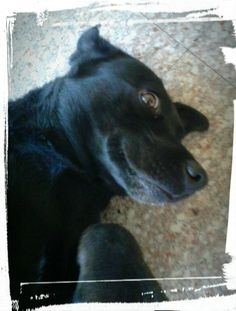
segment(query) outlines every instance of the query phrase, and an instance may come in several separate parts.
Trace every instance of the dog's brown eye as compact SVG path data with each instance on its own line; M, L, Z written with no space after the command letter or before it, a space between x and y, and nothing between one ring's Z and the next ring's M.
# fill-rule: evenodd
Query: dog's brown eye
M159 106L159 100L157 96L153 93L149 92L140 92L140 97L142 102L147 105L153 109L157 110Z

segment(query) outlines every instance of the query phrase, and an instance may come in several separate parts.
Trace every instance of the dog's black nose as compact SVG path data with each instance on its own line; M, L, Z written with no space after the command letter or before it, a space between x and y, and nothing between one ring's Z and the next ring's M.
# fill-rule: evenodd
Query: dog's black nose
M207 175L205 171L196 161L192 160L188 160L185 166L186 172L186 186L188 190L196 190L201 188L207 184Z

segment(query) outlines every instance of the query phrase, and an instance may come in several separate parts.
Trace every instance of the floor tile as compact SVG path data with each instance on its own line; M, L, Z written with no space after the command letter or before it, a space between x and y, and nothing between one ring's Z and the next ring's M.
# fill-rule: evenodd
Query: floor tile
M231 21L191 22L187 22L161 23L155 22L155 15L150 18L148 15L145 15L149 21L152 21L159 29L164 31L170 37L187 49L195 56L209 66L223 78L227 80L232 86L236 87L236 72L234 66L231 64L225 64L223 52L220 48L225 46L233 48L236 47L236 38L234 35L234 29Z
M142 60L161 77L170 69L186 50L154 25L148 24L143 26L144 19L138 14L130 12L107 12L74 10L69 20L67 11L64 17L62 12L57 13L49 13L46 20L42 26L37 26L35 14L19 14L17 17L13 35L13 69L18 75L11 75L10 92L10 96L13 98L20 96L33 87L39 86L58 76L65 74L68 69L68 58L74 50L78 39L81 33L85 30L94 25L101 24L100 33L106 38L116 45L122 48L128 53ZM19 84L19 80L24 82L25 83ZM169 61L165 62L168 57Z

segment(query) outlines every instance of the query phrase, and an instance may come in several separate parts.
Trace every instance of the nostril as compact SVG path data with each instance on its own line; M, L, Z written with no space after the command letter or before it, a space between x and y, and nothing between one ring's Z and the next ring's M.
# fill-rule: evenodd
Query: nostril
M195 166L191 164L192 165L188 164L186 167L186 169L188 176L189 177L194 181L198 182L199 181L202 179L202 174L197 170Z
M193 175L190 173L189 176L192 180L196 182L200 182L202 179L202 175L201 174Z
M202 167L195 161L193 160L188 160L186 166L187 178L187 182L190 184L200 185L204 185L206 183L207 179L206 174Z

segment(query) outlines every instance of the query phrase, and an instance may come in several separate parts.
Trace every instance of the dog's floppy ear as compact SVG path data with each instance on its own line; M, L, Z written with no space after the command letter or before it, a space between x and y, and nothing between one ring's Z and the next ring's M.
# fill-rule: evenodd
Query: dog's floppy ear
M71 67L76 67L77 71L80 65L84 63L88 64L91 60L92 62L96 61L100 59L101 60L113 54L121 51L117 48L112 45L106 40L100 36L98 26L90 28L83 33L79 39L77 45L76 51L71 55L70 59L70 63Z
M176 105L177 111L182 122L184 129L184 135L188 134L189 132L196 131L203 131L207 130L209 126L209 122L207 118L200 112L193 108L184 104L177 102L173 104L175 104Z

